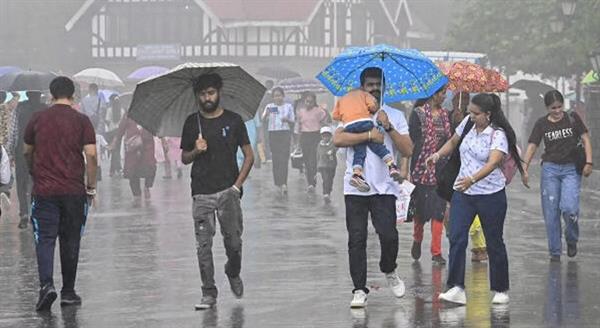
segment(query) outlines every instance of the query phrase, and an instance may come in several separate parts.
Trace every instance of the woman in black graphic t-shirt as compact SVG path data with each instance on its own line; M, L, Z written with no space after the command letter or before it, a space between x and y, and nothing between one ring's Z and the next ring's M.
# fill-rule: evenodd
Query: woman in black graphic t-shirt
M549 113L537 121L529 138L529 144L524 158L525 164L523 178L523 184L528 185L528 170L530 162L542 140L545 148L542 157L541 190L543 212L547 233L548 243L551 261L559 262L561 253L561 225L560 218L563 217L566 226L565 237L567 244L567 255L572 258L577 254L579 203L581 176L576 171L574 152L580 139L583 143L586 157L586 163L581 174L586 177L592 173L592 148L587 128L576 113L567 113L563 111L564 99L561 93L555 89L545 94L544 101Z

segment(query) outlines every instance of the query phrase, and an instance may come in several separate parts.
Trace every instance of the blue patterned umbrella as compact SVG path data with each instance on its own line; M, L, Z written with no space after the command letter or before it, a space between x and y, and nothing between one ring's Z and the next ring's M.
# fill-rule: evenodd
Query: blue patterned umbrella
M383 44L371 47L352 47L347 49L335 58L317 77L335 96L341 96L353 89L360 87L360 74L367 67L377 67L383 70L385 78L385 89L383 93L383 102L390 103L405 100L411 100L429 97L448 82L446 78L434 63L418 50L412 49L399 49Z

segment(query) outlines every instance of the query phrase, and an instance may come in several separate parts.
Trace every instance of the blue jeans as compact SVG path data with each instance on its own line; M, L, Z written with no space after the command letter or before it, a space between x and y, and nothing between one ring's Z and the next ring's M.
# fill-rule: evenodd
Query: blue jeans
M489 258L489 274L491 291L504 292L509 289L508 257L503 239L503 227L506 215L507 205L505 189L493 194L487 195L469 195L455 191L451 199L450 218L450 230L449 234L450 244L449 269L447 283L448 287L458 286L464 288L466 252L469 236L469 230L475 215L479 215L487 245L487 250Z
M368 142L353 146L354 153L353 164L353 168L358 168L363 169L366 157L367 147L376 154L376 155L384 160L388 160L392 159L390 152L384 144L380 144L372 142ZM375 125L372 121L358 121L360 122L352 123L345 127L344 131L351 133L362 133L367 132L373 129Z
M541 189L541 195L543 214L547 232L548 244L550 255L561 255L561 215L566 223L565 236L567 244L577 243L579 234L578 222L579 210L579 198L581 178L576 172L575 164L557 164L549 162L544 162L542 166Z

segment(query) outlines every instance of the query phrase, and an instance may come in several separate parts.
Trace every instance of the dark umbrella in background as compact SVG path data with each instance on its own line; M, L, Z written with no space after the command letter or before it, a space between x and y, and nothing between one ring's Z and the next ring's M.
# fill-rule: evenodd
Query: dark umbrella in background
M306 92L321 93L325 93L329 91L327 90L319 80L312 78L303 78L292 78L283 80L279 82L276 86L282 88L286 94L300 94Z
M168 136L177 137L181 136L182 127L186 119L190 114L198 112L199 107L197 99L193 89L193 81L198 77L204 74L215 73L220 75L223 80L220 103L223 108L239 114L246 121L252 119L255 115L266 89L263 85L238 65L227 63L185 63L163 74L140 82L136 87L131 105L127 115L155 136Z
M534 94L543 95L547 92L556 89L552 86L539 81L523 79L518 81L509 86L511 88L523 90L530 94Z
M301 75L297 72L282 66L266 66L258 69L257 74L277 80L280 80L292 78L301 77Z
M3 89L11 91L21 91L34 90L41 91L48 90L50 82L58 75L52 73L33 71L24 71L22 72L18 72L10 73L0 77L0 89Z

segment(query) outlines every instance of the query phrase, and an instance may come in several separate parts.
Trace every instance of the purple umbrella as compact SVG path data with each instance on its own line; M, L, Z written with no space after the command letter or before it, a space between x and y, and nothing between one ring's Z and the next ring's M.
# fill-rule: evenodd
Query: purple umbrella
M135 81L139 81L162 74L168 71L169 69L165 67L157 66L145 66L147 67L142 67L136 70L130 74L127 78L128 80Z
M0 76L11 73L21 72L22 70L21 68L13 66L0 66Z

